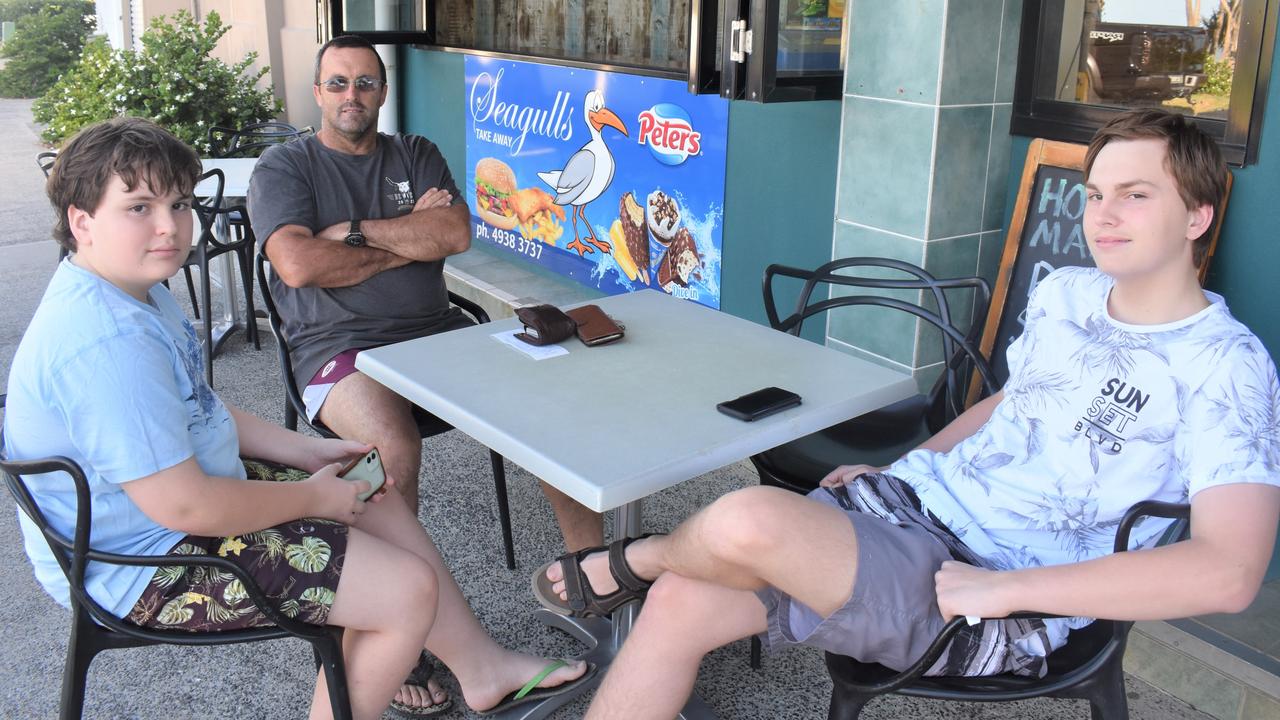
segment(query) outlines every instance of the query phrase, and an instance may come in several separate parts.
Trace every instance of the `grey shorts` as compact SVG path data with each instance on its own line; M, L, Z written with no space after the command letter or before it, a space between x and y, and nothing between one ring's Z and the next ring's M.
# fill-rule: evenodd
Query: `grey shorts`
M854 510L843 510L831 495L821 489L809 495L811 499L828 504L845 513L852 524L858 540L857 569L853 592L843 606L825 618L799 601L772 587L757 592L768 613L768 630L760 637L770 652L800 643L867 662L876 662L896 670L905 669L918 659L945 625L936 601L934 575L944 561L954 559L945 545L921 525L906 520L898 524Z

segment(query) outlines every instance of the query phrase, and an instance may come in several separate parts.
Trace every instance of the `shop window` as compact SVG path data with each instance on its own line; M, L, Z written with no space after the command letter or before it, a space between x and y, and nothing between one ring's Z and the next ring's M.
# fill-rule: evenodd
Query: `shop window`
M1227 161L1239 166L1254 161L1272 59L1278 0L1025 0L1012 130L1017 134L1086 143L1096 129L1115 114L1134 107L1160 107L1186 114L1218 141Z
M725 41L722 47L720 92L723 97L761 102L834 99L841 96L847 27L846 0L728 0L725 4L721 20Z
M764 102L837 98L842 82L845 0L518 0L316 0L321 39L344 33L359 34L379 44L415 44L448 51L501 55L553 63L609 69L688 81L690 91Z

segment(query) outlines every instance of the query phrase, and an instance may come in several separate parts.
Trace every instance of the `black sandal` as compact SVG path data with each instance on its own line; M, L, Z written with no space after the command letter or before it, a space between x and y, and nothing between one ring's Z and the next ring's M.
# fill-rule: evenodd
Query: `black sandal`
M627 603L644 598L653 581L640 578L625 561L625 550L633 542L654 535L650 533L634 538L624 538L615 541L606 546L593 547L565 554L539 568L532 577L533 593L543 607L562 615L574 617L606 616ZM581 561L590 555L608 551L608 568L619 588L611 593L600 595L594 591L580 565ZM552 588L553 582L546 577L547 570L556 562L561 563L564 574L565 589L568 600L563 600Z
M438 714L445 712L451 709L453 705L453 697L447 697L444 701L426 706L415 706L402 703L393 699L386 712L401 720L411 720ZM422 688L430 699L432 694L428 683L435 671L435 666L432 658L424 651L420 656L418 663L408 676L403 684L416 686Z

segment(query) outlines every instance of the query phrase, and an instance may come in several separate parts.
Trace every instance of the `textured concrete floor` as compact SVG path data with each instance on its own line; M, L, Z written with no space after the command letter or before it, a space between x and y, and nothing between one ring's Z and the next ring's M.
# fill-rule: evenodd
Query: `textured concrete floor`
M572 640L535 623L528 613L537 606L527 590L529 573L561 550L552 514L530 474L507 464L519 568L510 572L503 566L486 449L457 431L424 442L421 487L423 524L433 535L484 625L505 644L555 656L576 652ZM309 648L302 642L279 641L242 646L195 649L165 647L112 651L99 656L90 671L85 717L154 719L255 718L304 718L313 680ZM42 177L33 160L40 148L30 120L28 101L0 101L0 203L0 352L0 378L6 378L16 346L56 263L57 249L48 238L53 216L42 196ZM0 686L0 718L55 718L70 616L37 586L22 549L11 499L0 496ZM819 652L801 648L768 659L760 672L748 669L745 641L713 653L705 662L696 688L721 718L763 718L815 720L825 717L830 685ZM278 423L282 421L280 384L273 342L266 333L261 352L235 337L215 360L215 389L226 400ZM1090 715L1084 702L1043 700L1003 705L947 704L890 697L871 704L863 715L870 720L902 718L1082 720ZM738 464L684 483L645 502L647 529L667 530L692 511L728 491L756 481L748 465ZM1207 718L1157 689L1130 678L1128 688L1133 720L1186 720ZM562 708L557 719L582 717L585 701ZM460 708L449 717L471 717ZM184 303L181 279L174 286Z

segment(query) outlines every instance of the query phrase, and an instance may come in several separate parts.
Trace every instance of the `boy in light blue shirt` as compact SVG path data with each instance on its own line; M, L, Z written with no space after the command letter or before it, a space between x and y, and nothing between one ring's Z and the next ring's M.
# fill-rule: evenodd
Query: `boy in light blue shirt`
M405 713L422 711L401 683L426 647L455 671L468 706L486 712L568 689L587 678L588 666L513 653L496 644L480 626L427 534L396 492L361 501L370 484L337 477L343 462L372 450L359 442L309 437L280 428L220 401L205 382L195 333L162 282L183 267L192 242L191 195L201 170L195 152L149 120L118 118L85 128L59 154L46 189L58 213L55 238L72 253L58 268L16 353L8 384L3 455L16 460L66 455L84 469L91 489L93 549L128 554L214 554L241 564L272 598L307 622L345 627L344 646L352 711L356 718L377 718L399 693ZM170 630L225 631L268 624L235 578L199 570L120 567L91 562L85 576L88 593L109 612L140 626ZM75 526L76 500L73 482L61 472L27 478L35 500L56 531L70 537ZM68 586L43 538L25 516L20 516L28 553L41 583L56 600L68 605ZM322 681L313 697L313 718L331 707ZM518 692L530 677L539 677L538 690Z

